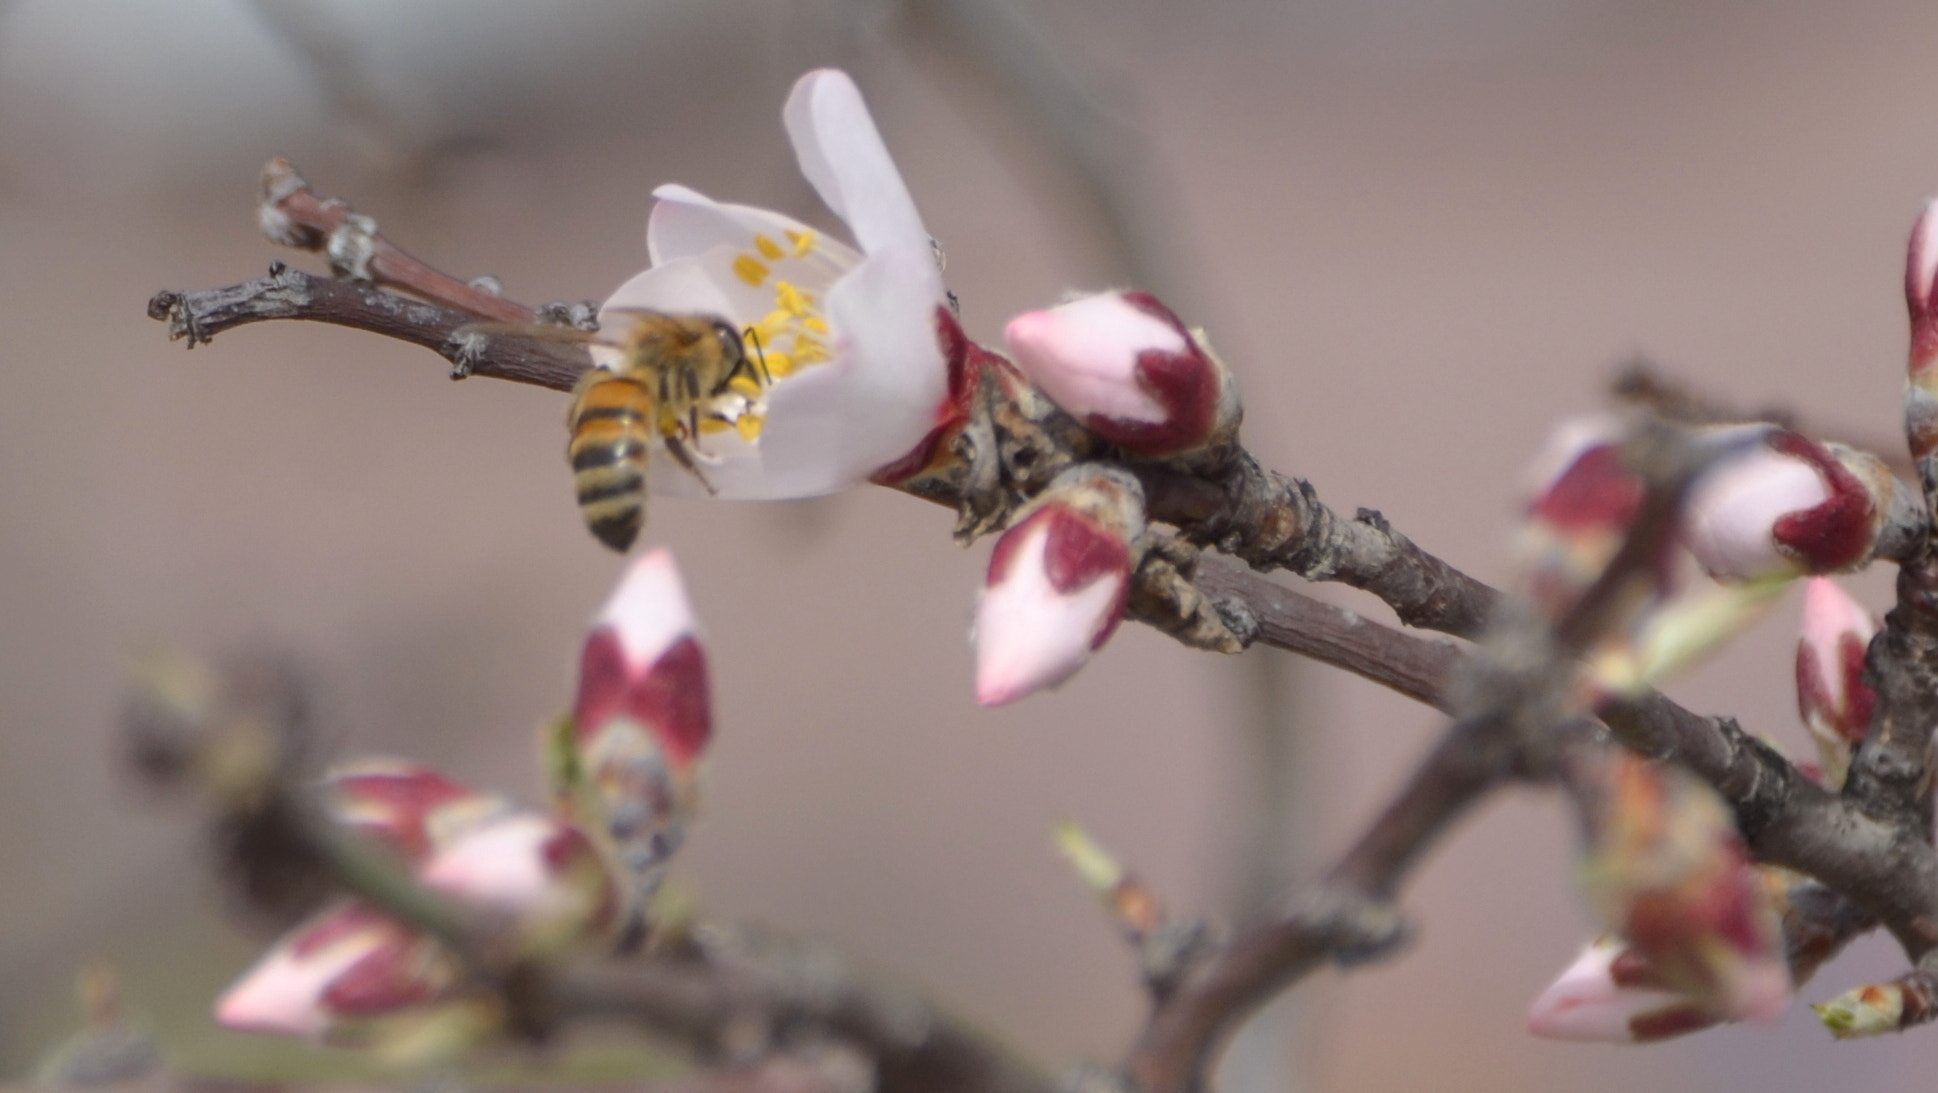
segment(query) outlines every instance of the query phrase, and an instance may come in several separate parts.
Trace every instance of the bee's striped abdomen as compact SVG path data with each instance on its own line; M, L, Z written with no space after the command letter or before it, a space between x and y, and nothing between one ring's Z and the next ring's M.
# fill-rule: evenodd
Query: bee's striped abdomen
M571 434L568 449L579 505L587 526L600 541L620 553L629 549L644 523L646 470L654 409L651 393L635 378L593 369L580 383L567 419Z

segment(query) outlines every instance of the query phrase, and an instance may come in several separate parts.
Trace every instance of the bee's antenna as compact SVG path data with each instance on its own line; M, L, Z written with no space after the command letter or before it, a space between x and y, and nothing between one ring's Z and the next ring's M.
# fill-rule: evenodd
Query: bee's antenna
M760 374L759 378L763 386L772 386L773 380L767 368L764 356L764 351L758 331L755 327L750 326L745 329L743 336L752 340L754 346Z

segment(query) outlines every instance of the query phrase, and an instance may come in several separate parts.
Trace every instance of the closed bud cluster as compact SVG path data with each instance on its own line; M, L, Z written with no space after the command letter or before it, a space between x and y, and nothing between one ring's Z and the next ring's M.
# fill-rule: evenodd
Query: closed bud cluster
M1018 315L1006 327L1005 340L1017 365L1057 403L1098 435L1134 455L1152 458L1178 457L1226 444L1236 437L1242 410L1236 382L1199 335L1190 330L1167 308L1147 293L1114 291L1079 298L1051 309Z
M995 544L977 611L974 639L977 653L977 701L986 706L1000 705L1057 685L1073 675L1108 638L1124 615L1134 563L1133 546L1144 533L1143 494L1135 479L1119 469L1079 464L1060 475L1021 513Z
M1658 985L1686 996L1704 1013L1726 1020L1773 1020L1780 1015L1790 995L1789 973L1781 950L1778 919L1772 897L1749 862L1730 815L1712 790L1682 770L1619 751L1607 757L1590 811L1591 848L1581 870L1586 894L1603 921L1646 963Z
M629 918L660 882L671 855L678 849L696 804L699 765L711 735L710 695L705 656L676 562L668 551L656 549L633 561L596 619L583 649L578 690L572 714L551 744L554 790L563 809L583 826L631 879Z
M1685 507L1683 537L1695 558L1712 577L1725 582L1749 582L1850 570L1870 561L1895 512L1912 503L1883 463L1872 455L1838 444L1817 442L1785 429L1751 426L1717 430L1718 441L1734 440L1746 429L1762 429L1762 435L1744 451L1724 457L1694 484Z
M607 935L617 899L609 872L585 834L562 820L473 791L425 768L383 759L345 768L326 780L327 798L340 819L398 853L424 887L448 899L476 920L491 925L510 954L538 958ZM441 1055L460 1050L494 1027L489 1001L460 991L460 962L439 941L363 903L345 902L325 910L287 935L217 1001L216 1018L227 1027L351 1043L376 1043L396 1054Z
M1796 654L1796 683L1800 715L1819 751L1823 783L1832 790L1843 786L1852 754L1868 732L1876 700L1875 692L1863 679L1865 656L1871 639L1878 630L1878 622L1829 578L1812 578L1806 588L1801 637Z
M1639 1043L1658 1041L1708 1028L1722 1020L1687 995L1668 987L1651 969L1646 959L1618 938L1606 936L1590 944L1566 970L1532 1002L1526 1021L1531 1034L1552 1039Z

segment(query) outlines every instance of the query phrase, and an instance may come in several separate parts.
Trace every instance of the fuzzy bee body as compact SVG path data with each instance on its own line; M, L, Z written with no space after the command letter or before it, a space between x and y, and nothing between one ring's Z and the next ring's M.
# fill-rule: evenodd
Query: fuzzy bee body
M621 312L628 324L600 335L600 341L620 352L620 362L612 369L595 368L584 375L575 388L566 421L571 434L567 450L582 516L595 537L615 551L628 551L644 523L647 471L653 441L711 492L698 461L702 457L697 448L701 419L719 416L718 403L740 387L758 392L767 380L746 354L740 332L723 319L705 315L672 315L647 311Z

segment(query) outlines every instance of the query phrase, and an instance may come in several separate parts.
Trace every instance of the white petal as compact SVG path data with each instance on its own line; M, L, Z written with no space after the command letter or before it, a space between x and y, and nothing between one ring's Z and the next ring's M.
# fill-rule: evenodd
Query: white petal
M615 336L628 320L617 311L647 310L673 314L727 315L735 301L702 262L694 259L681 259L637 273L611 294L601 306L599 316L602 332ZM594 343L590 348L595 361L600 367L611 368L617 365L620 352L611 346Z
M1070 677L1087 661L1100 631L1108 624L1125 580L1120 576L1103 577L1066 595L1058 592L1048 578L1046 556L1050 524L1045 520L1024 531L1027 538L1017 546L1001 583L983 589L978 605L975 633L977 660L977 701L983 705L1001 705L1057 685Z
M782 113L801 171L828 206L845 221L864 253L890 246L929 247L929 235L855 84L845 73L826 68L805 74L795 85Z
M809 237L814 241L805 256L826 269L827 278L858 263L861 256L849 246L781 213L752 206L719 203L687 187L669 183L653 191L656 203L649 217L646 236L650 263L656 266L675 259L699 255L721 245L743 251L749 249L756 236L765 236L790 256L795 252L794 238Z
M774 497L810 496L839 490L866 480L875 471L907 454L928 434L947 395L948 377L936 330L936 310L942 299L941 280L924 245L918 252L898 247L871 254L830 292L826 305L836 359L799 373L773 388L761 443L764 469Z
M1017 365L1061 406L1080 415L1096 414L1117 420L1156 423L1165 420L1166 409L1142 389L1134 372L1139 355L1149 350L1176 354L1188 348L1184 338L1175 328L1127 302L1117 293L1104 293L1014 318L1005 328L1005 340Z
M1749 580L1797 573L1798 565L1777 550L1772 527L1780 517L1820 505L1830 494L1819 472L1803 460L1782 454L1760 444L1711 471L1696 484L1686 508L1686 535L1689 548L1708 573L1720 579Z
M596 624L614 627L627 662L640 670L653 664L669 647L696 630L695 620L673 553L663 548L646 552L631 562L598 616Z
M1926 202L1912 232L1907 269L1907 288L1915 307L1925 307L1933 294L1934 280L1938 280L1938 198Z

